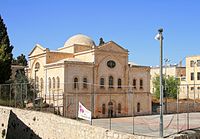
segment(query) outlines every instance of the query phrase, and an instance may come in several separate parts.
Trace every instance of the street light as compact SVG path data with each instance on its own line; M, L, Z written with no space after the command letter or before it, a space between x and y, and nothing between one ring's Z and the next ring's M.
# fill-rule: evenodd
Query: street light
M163 137L163 87L162 83L163 75L163 49L162 51L163 43L163 36L162 34L163 30L162 28L158 30L158 34L156 35L155 39L160 41L160 137Z

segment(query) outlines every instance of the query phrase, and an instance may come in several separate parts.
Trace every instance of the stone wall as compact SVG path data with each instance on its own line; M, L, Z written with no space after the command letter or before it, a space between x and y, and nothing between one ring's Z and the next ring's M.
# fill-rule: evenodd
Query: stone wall
M4 138L11 139L41 139L39 138L46 139L150 139L153 137L148 137L129 134L119 132L110 130L81 123L77 121L65 118L52 114L33 111L24 110L12 108L2 107L0 105L0 121L1 125L0 128L1 134L0 139L6 139Z
M179 102L178 107L178 112L180 113L195 112L199 112L200 110L200 104L199 102L195 102L195 106L193 101L188 101L190 102L184 101L186 102ZM168 113L177 113L177 103L175 102L169 102L171 103L167 103L167 105L168 106L164 105L164 112L167 107L167 112ZM157 111L159 114L159 108L158 106Z
M154 139L157 137L152 137L135 135L123 133L119 132L98 127L93 126L86 124L81 123L77 121L61 117L53 114L47 113L17 109L13 108L3 107L0 106L0 139L56 139ZM169 139L187 139L200 138L200 129L191 129L193 130L183 131L178 134L167 137Z

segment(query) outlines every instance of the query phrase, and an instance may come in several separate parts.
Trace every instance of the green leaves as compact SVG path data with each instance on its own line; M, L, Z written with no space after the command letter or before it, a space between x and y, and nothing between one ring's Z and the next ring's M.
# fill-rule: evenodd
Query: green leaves
M17 65L23 66L27 66L27 61L25 55L21 54L21 55L16 58L18 59L13 58L12 64Z
M1 17L0 15L0 84L4 83L8 80L10 79L11 74L11 70L12 54L13 46L10 45L10 43L9 38L7 33L7 29L4 23L2 18Z
M166 76L168 77L163 76L163 82L162 80L163 87L163 91L164 97L171 98L177 98L177 94L179 90L178 88L180 84L180 81L174 77L172 76ZM156 76L153 80L153 84L154 90L153 94L155 98L156 97L158 100L160 97L160 77L161 76L157 75Z

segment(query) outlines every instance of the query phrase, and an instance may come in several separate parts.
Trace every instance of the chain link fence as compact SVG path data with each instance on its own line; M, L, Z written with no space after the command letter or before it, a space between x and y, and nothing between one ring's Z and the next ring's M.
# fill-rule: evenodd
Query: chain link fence
M75 119L81 122L113 130L135 134L153 136L159 136L159 124L160 120L159 111L160 109L159 102L152 103L150 92L145 92L144 88L135 89L135 87L119 86L107 86L105 85L101 86L83 82L79 82L75 83L66 83L60 84L59 88L46 86L35 86L31 84L0 84L0 105L33 110L55 113L64 117ZM200 85L189 85L187 84L178 86L177 97L176 99L164 98L164 137L186 129L199 127L200 119ZM92 112L92 120L88 121L78 118L78 104L79 102Z

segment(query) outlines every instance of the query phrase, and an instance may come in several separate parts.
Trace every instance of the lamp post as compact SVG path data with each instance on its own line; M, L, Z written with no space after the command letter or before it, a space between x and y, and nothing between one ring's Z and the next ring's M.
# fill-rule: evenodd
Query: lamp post
M163 87L162 83L163 77L163 48L162 50L163 44L163 36L162 34L163 30L162 28L158 30L158 34L156 35L155 39L160 41L160 137L163 137Z

